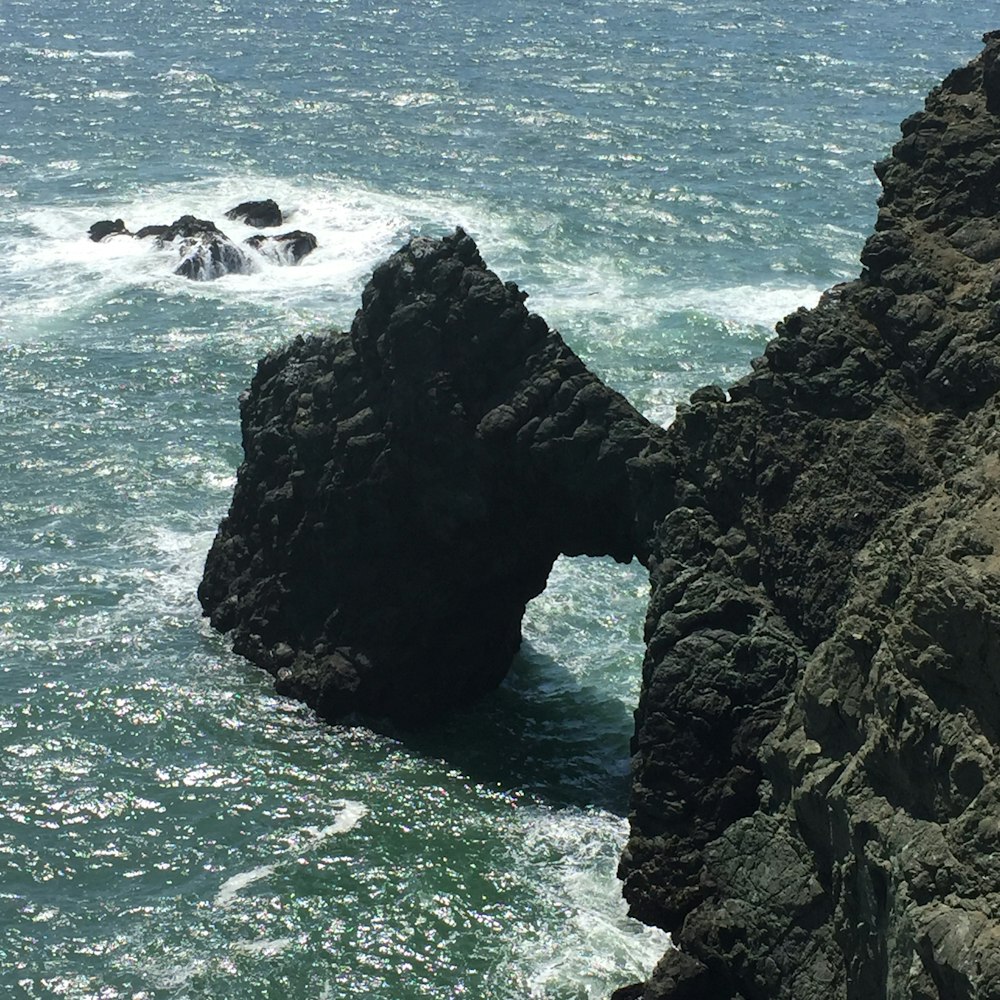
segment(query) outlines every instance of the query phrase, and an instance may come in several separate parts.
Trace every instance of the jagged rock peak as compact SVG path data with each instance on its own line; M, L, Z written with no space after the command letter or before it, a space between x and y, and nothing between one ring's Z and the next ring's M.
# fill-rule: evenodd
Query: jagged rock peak
M329 717L357 709L414 722L468 700L500 683L520 642L520 624L527 602L540 592L558 553L608 553L627 561L647 532L637 529L635 489L662 433L592 375L556 333L524 307L525 294L487 270L471 237L460 230L444 239L416 238L376 269L350 332L298 340L262 360L242 407L244 455L232 504L207 560L200 598L215 627L233 633L234 648L276 674L279 690L304 699Z

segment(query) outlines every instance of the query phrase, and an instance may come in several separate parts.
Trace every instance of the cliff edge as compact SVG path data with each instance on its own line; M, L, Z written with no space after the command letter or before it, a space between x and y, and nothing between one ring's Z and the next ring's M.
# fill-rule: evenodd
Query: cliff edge
M520 617L560 551L642 559L652 579L641 699L636 713L629 840L620 866L632 914L672 932L675 943L648 981L620 992L644 1000L982 998L1000 996L1000 518L1000 33L992 33L980 58L949 76L902 127L903 138L876 170L883 184L876 231L864 246L861 277L826 293L816 309L788 316L750 374L728 390L699 389L666 432L655 427L591 374L554 331L523 307L524 294L487 270L469 236L415 240L375 271L350 333L300 340L263 360L242 406L245 457L231 507L208 557L200 598L215 627L233 633L235 648L277 675L278 687L332 716L356 709L411 720L468 700L500 681L519 642Z

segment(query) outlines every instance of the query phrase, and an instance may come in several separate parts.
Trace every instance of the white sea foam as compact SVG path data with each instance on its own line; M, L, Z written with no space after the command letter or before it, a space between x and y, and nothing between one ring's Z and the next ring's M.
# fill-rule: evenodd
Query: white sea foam
M461 224L495 247L507 244L505 220L470 201L464 204L443 197L387 194L333 177L315 177L298 182L267 177L233 176L186 184L171 183L138 190L125 200L88 204L33 206L18 214L18 225L28 227L32 235L0 233L0 251L11 264L12 275L30 292L7 304L12 318L31 324L33 319L61 314L86 316L100 302L133 286L152 288L166 296L197 296L287 310L294 308L329 311L332 302L341 302L340 315L329 319L349 322L360 290L375 264L417 232L440 234ZM213 221L237 243L261 231L225 218L225 212L243 200L273 197L286 213L283 228L264 232L309 231L317 237L318 247L296 266L288 267L256 254L253 274L227 275L212 282L197 282L172 274L179 261L174 250L157 248L155 241L113 237L96 244L86 234L96 220L121 218L133 232L146 225L169 224L186 213Z
M678 313L701 313L733 326L771 330L778 321L801 306L814 307L824 288L814 283L763 283L758 285L682 287L664 279L658 283L642 277L625 275L612 259L597 256L584 263L566 262L549 264L546 287L532 294L532 306L542 312L553 325L571 325L592 316L608 317L616 326L646 330L661 317Z
M268 939L264 938L253 941L238 941L233 944L233 950L257 957L266 958L273 957L285 951L295 943L293 938L286 938Z
M160 614L194 606L196 590L202 574L205 558L214 536L214 531L183 531L160 525L149 526L137 523L132 530L127 544L141 548L144 554L140 561L143 567L134 596L123 600L123 607L128 608L135 603L153 603ZM145 554L150 548L153 559Z
M99 89L92 92L91 98L97 100L123 101L137 96L136 91L129 91L109 89Z
M619 854L627 832L627 821L600 810L540 809L524 811L524 854L531 866L530 875L538 893L565 916L557 925L519 940L512 961L518 979L525 982L529 996L540 998L556 995L568 995L595 1000L606 996L609 977L623 982L645 978L670 944L669 935L629 919L615 871Z
M90 58L120 61L134 59L136 54L131 50L85 50L84 54Z
M814 284L788 285L767 284L758 286L745 285L715 289L697 289L679 294L668 294L666 300L679 308L703 312L729 323L772 329L777 322L801 307L811 308L816 305L824 289Z
M276 863L257 867L248 871L236 874L225 880L220 887L213 901L214 905L218 907L226 907L232 904L237 898L242 890L271 876L277 868Z
M304 846L304 850L314 850L320 847L333 836L349 832L356 827L368 812L368 808L362 803L349 800L342 800L336 804L341 808L341 812L333 823L321 828L306 827L303 832L310 838Z
M321 828L307 826L289 838L291 846L274 862L231 876L222 883L214 899L214 905L223 908L232 905L244 889L273 875L282 865L287 864L320 847L333 836L345 834L353 830L369 811L363 803L350 800L338 800L334 805L340 810L334 822Z

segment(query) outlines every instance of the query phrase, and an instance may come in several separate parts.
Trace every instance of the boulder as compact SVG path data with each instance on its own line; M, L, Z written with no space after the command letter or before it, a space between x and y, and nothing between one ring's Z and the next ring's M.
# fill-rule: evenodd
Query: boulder
M115 220L104 220L97 222L90 227L88 231L88 235L91 240L95 242L101 242L113 236L124 235L132 236L122 219Z
M280 226L283 221L283 215L277 203L271 199L257 201L246 201L229 210L225 214L226 218L236 221L244 221L247 225L257 228L270 228Z
M174 273L199 281L211 280L230 273L247 274L253 270L253 261L245 251L231 240L210 221L198 219L190 215L185 215L173 223L156 237L159 246L171 246L179 253L181 260Z
M243 242L274 263L286 265L296 263L317 248L317 239L313 234L299 230L277 235L254 234Z
M560 552L634 556L638 536L632 525L643 454L664 434L590 373L557 333L524 307L524 294L486 269L473 240L460 230L441 240L416 238L375 271L350 332L298 340L262 360L242 408L245 455L231 509L208 556L199 596L215 627L232 633L235 648L277 675L279 690L302 698L331 718L357 709L417 723L470 700L500 683L520 642L520 624L527 602L541 591L554 560Z

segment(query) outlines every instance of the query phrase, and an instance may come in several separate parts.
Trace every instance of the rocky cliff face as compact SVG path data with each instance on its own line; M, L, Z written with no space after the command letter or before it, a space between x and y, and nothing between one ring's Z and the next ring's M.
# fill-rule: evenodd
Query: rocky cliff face
M654 591L646 622L648 647L634 748L632 833L620 869L634 914L672 930L679 950L664 957L642 998L954 998L1000 996L1000 875L997 750L1000 686L1000 546L997 390L1000 386L1000 37L988 36L982 58L952 74L902 126L903 138L876 170L884 184L876 231L863 249L861 278L826 294L817 309L787 317L752 374L730 389L730 401L696 403L669 430L676 475L675 504L659 525L650 565Z
M672 931L677 946L630 996L651 1000L1000 997L1000 455L1000 35L989 35L981 58L951 75L903 125L903 138L877 170L884 187L875 233L864 247L860 279L829 291L815 310L788 317L750 375L729 390L701 389L666 433L651 426L585 369L557 335L523 308L522 294L487 271L468 237L415 241L376 271L350 334L300 341L263 361L243 406L245 452L233 505L209 557L200 596L216 627L233 631L235 647L277 674L279 687L332 715L355 708L407 717L430 706L460 702L499 682L516 647L524 603L540 590L557 552L639 556L651 570L646 655L633 750L632 831L620 868L633 914Z

